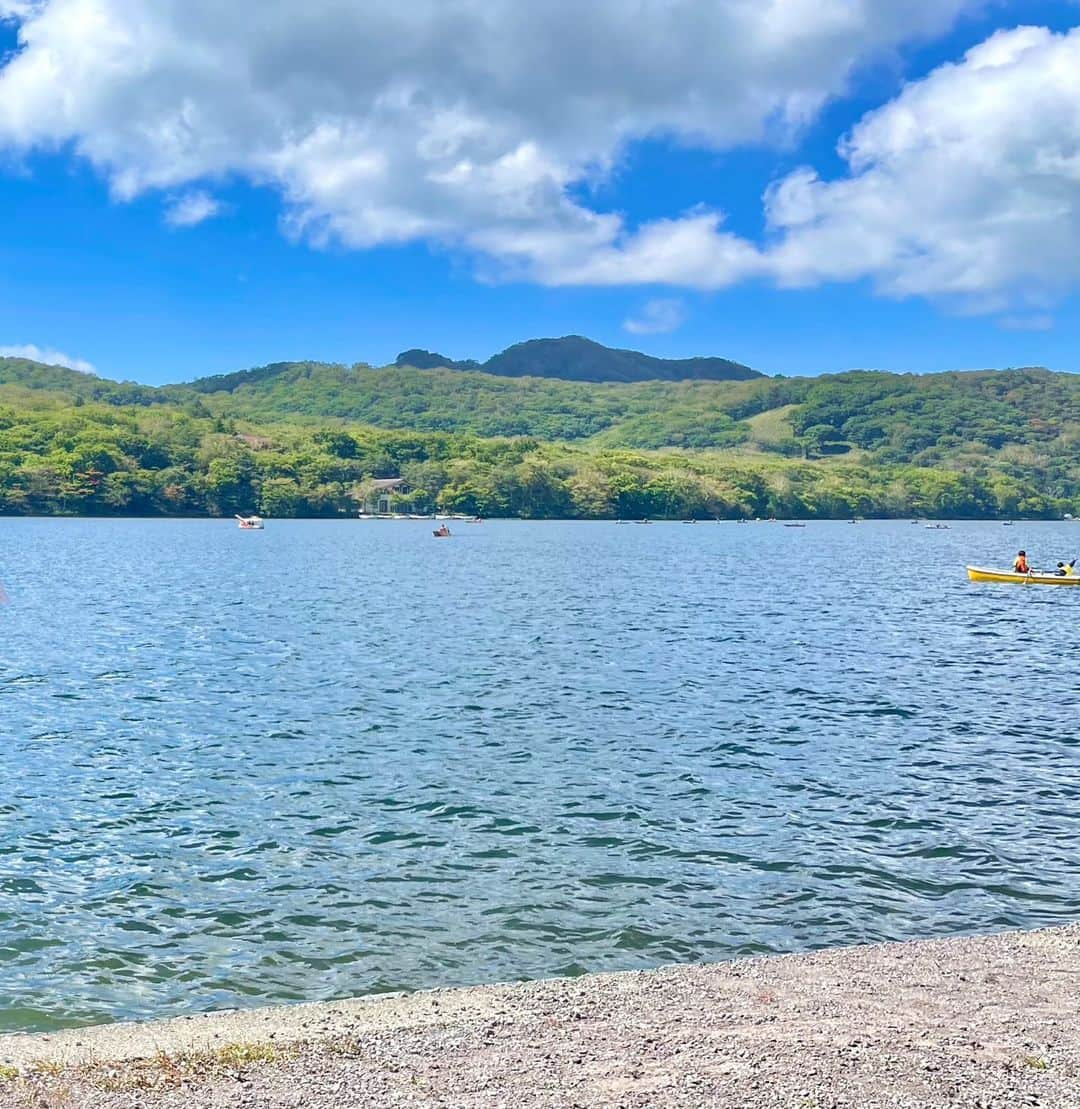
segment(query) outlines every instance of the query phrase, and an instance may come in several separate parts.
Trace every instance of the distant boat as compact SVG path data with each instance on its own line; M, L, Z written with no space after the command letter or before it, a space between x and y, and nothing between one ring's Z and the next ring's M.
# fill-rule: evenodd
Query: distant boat
M451 530L444 524L438 528L433 530L433 536L437 538L444 538L451 537Z
M1003 522L1002 526L1007 527L1015 526L1013 521L1006 521L1004 522Z
M798 522L791 522L783 524L785 528L805 528L807 524Z
M262 518L256 515L244 516L237 514L235 518L238 519L240 530L264 530L264 523Z
M468 523L473 524L480 524L484 522L482 517L476 516L467 521Z
M939 524L930 524L926 525L926 530L951 530L950 525L938 523Z

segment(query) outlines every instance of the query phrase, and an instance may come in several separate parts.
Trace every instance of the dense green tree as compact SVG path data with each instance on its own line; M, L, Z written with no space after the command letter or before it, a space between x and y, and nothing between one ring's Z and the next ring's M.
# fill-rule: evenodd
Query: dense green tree
M338 516L355 512L371 478L404 476L410 489L394 502L402 510L444 509L490 515L609 517L671 516L1051 516L1080 511L1080 378L1041 371L916 376L860 373L813 379L599 385L531 379L490 379L479 373L286 366L255 381L241 375L232 391L197 393L179 386L158 390L113 383L19 360L0 359L0 513L264 514ZM349 420L351 406L363 409L365 422ZM529 434L494 435L507 428Z

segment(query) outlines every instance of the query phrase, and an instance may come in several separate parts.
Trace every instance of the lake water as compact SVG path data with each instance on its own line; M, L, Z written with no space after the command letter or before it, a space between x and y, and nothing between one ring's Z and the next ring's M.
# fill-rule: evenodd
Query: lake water
M0 576L10 601L0 607L0 729L5 771L0 800L0 1030L31 1029L378 991L640 967L867 941L1043 925L1080 916L1080 698L1076 648L1080 591L970 585L963 563L1007 564L1020 545L1040 564L1080 553L1080 524L958 524L937 533L905 523L779 525L486 522L435 542L429 523L269 521L265 532L241 533L232 522L0 519Z

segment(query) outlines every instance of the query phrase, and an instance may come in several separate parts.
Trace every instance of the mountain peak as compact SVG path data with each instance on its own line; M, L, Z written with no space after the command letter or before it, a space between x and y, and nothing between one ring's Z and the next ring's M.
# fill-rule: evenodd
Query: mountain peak
M465 371L479 371L500 376L515 377L526 376L592 382L633 382L651 380L745 380L764 376L738 362L716 357L699 357L679 359L657 358L637 351L608 347L584 336L574 334L556 338L539 338L516 343L482 364L473 360L454 360L430 351L415 349L401 352L394 365L423 369L446 368Z
M440 354L420 348L412 348L399 354L395 360L394 365L400 367L411 367L415 369L432 369L445 368L463 370L478 370L482 367L475 360L454 360Z
M561 337L529 340L509 347L483 365L484 372L506 376L535 376L594 382L630 382L650 380L744 380L764 376L744 365L719 357L698 357L679 359L663 359L632 350L607 347L580 334Z

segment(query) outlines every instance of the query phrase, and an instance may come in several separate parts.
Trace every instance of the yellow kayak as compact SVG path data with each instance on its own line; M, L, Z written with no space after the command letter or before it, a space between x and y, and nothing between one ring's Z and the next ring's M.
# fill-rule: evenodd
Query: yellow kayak
M1001 570L966 566L970 581L1019 584L1058 585L1080 585L1080 574L1065 575L1065 576L1043 571L1034 571L1028 574L1022 574L1009 570Z

